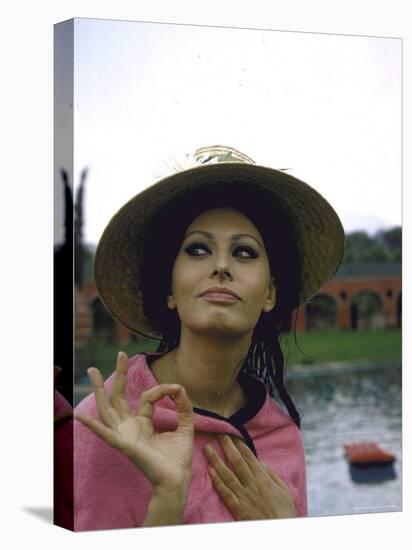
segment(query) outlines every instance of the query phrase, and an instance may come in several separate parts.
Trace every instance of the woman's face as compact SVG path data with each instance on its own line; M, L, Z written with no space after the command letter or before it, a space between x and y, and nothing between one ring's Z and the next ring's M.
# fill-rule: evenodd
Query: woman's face
M235 337L251 334L262 312L268 312L275 306L276 290L270 273L269 262L261 234L250 220L238 211L230 208L218 208L201 213L187 228L172 270L172 283L171 294L168 298L168 307L177 310L182 326L194 332L210 333L224 337Z

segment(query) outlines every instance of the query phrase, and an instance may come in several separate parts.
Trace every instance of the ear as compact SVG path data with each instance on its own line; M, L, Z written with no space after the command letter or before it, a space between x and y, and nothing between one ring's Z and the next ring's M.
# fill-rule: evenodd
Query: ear
M275 283L273 277L271 277L269 286L268 290L268 294L263 306L263 312L268 312L272 310L275 306L276 302L276 296L277 296Z
M170 309L175 309L176 307L176 303L173 294L169 294L167 297L167 307Z

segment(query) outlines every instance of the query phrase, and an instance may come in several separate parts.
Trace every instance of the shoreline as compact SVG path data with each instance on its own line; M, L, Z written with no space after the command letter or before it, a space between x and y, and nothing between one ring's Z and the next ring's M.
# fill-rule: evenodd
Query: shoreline
M340 361L335 361L322 363L304 364L293 364L285 366L285 375L290 377L307 376L310 370L311 375L315 374L324 375L330 372L335 373L346 371L366 371L381 368L402 368L402 360L386 361L378 363L363 359L362 360Z
M333 374L345 371L355 371L362 372L379 368L402 368L402 360L378 363L363 359L356 361L337 361L321 363L305 364L293 364L285 366L285 378L293 378L304 377L310 375L326 375L329 373ZM78 402L93 391L91 384L76 384L73 389Z

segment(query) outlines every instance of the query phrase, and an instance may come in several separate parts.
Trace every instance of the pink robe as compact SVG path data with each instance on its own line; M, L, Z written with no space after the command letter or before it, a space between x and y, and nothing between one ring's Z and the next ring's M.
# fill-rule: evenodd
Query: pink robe
M194 408L195 435L193 451L191 482L183 520L183 524L193 524L234 521L234 517L222 501L213 486L208 471L208 462L202 451L206 444L211 443L223 458L224 454L216 438L217 432L240 437L247 443L261 461L278 474L289 487L294 498L298 516L307 516L307 499L304 448L300 431L288 414L283 411L268 394L264 384L247 375L240 375L238 379L246 394L249 402L229 419L202 409ZM117 450L109 446L79 422L75 420L74 437L74 531L137 527L143 524L152 492L151 485L138 468ZM140 393L159 385L148 365L148 360L156 358L159 354L137 354L130 359L126 395L132 410L136 410ZM154 426L156 431L175 430L177 425L174 403L168 396L155 403ZM94 394L90 394L74 410L98 418ZM110 392L113 379L113 374L104 384Z
M53 516L54 524L73 531L73 411L71 406L61 393L56 390L54 392L54 505Z

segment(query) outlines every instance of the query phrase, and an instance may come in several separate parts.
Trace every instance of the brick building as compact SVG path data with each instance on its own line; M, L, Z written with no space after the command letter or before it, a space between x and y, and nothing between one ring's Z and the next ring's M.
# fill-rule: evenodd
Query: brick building
M393 328L401 326L402 310L402 272L401 263L386 263L370 264L350 264L342 265L334 277L323 286L310 302L300 307L297 315L296 326L297 331L327 328L334 328L358 330L365 328ZM124 343L136 337L111 318L99 299L95 285L89 272L89 277L83 285L82 290L76 289L75 295L76 303L75 313L76 321L76 343L82 345L93 333L104 339Z

